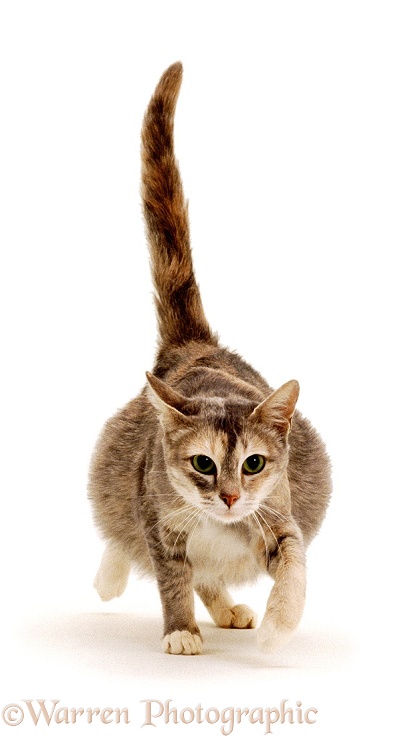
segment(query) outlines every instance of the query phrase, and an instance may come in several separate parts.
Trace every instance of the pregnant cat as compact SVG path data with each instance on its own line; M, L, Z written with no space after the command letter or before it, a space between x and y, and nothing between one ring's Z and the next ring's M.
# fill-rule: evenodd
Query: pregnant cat
M296 408L299 391L298 381L292 379L276 389L236 353L222 346L206 319L192 265L187 205L174 152L173 133L175 108L182 77L182 65L176 62L164 72L149 104L142 128L142 201L151 261L159 335L156 359L142 392L105 424L90 464L89 493L95 521L107 544L94 584L103 601L122 595L131 569L156 578L164 620L163 646L165 653L191 655L202 653L202 637L194 614L194 592L200 597L216 625L223 628L256 628L256 614L247 604L235 604L227 589L255 581L262 574L270 575L272 583L265 613L257 632L260 649L277 651L286 644L301 620L305 598L305 550L322 523L331 493L330 464L322 439Z

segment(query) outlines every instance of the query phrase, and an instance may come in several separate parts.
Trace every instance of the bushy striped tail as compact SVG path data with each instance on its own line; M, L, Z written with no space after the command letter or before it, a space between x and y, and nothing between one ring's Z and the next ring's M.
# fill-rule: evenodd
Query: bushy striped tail
M188 214L179 171L175 158L173 137L174 115L182 78L182 65L178 62L168 68L160 79L145 115L142 130L142 198L150 252L161 346L179 346L191 341L217 343L205 317L198 287L193 270L190 242Z

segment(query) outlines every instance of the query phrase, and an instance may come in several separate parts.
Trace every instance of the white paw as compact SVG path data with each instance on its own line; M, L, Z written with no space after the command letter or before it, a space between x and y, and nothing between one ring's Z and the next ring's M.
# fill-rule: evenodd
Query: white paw
M256 627L257 617L256 613L247 606L243 604L241 604L219 609L215 613L215 623L220 627L226 628L247 629L251 629Z
M202 638L197 634L192 634L188 631L174 631L163 638L164 653L176 654L193 655L200 654L202 650Z
M279 627L277 627L265 617L260 625L257 634L258 644L262 652L275 652L281 650L290 640L295 632L294 629L290 629Z
M101 565L97 573L94 581L94 585L100 597L104 601L108 601L123 594L128 582L130 568L128 564L117 562L110 566L105 566Z
M233 620L230 627L241 629L252 629L256 627L257 621L257 617L256 613L247 606L243 604L235 605L231 608L233 615Z

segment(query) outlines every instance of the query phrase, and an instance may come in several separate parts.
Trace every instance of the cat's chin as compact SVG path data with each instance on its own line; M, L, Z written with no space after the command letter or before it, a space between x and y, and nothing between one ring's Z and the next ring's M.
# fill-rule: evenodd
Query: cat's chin
M221 514L215 513L211 515L214 520L221 523L226 525L236 523L248 518L251 513L234 512L230 509Z

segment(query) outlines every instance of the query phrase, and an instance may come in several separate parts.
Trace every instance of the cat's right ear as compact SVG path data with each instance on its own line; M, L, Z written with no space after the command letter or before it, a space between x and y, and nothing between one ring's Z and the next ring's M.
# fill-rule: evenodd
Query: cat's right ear
M299 383L295 380L290 380L272 393L261 403L255 409L250 417L253 419L259 419L274 426L282 431L286 436L291 427L291 423L299 393Z
M152 403L158 414L166 419L174 419L178 421L185 421L190 419L184 412L185 406L189 401L186 397L149 372L146 373L148 384L148 398Z

